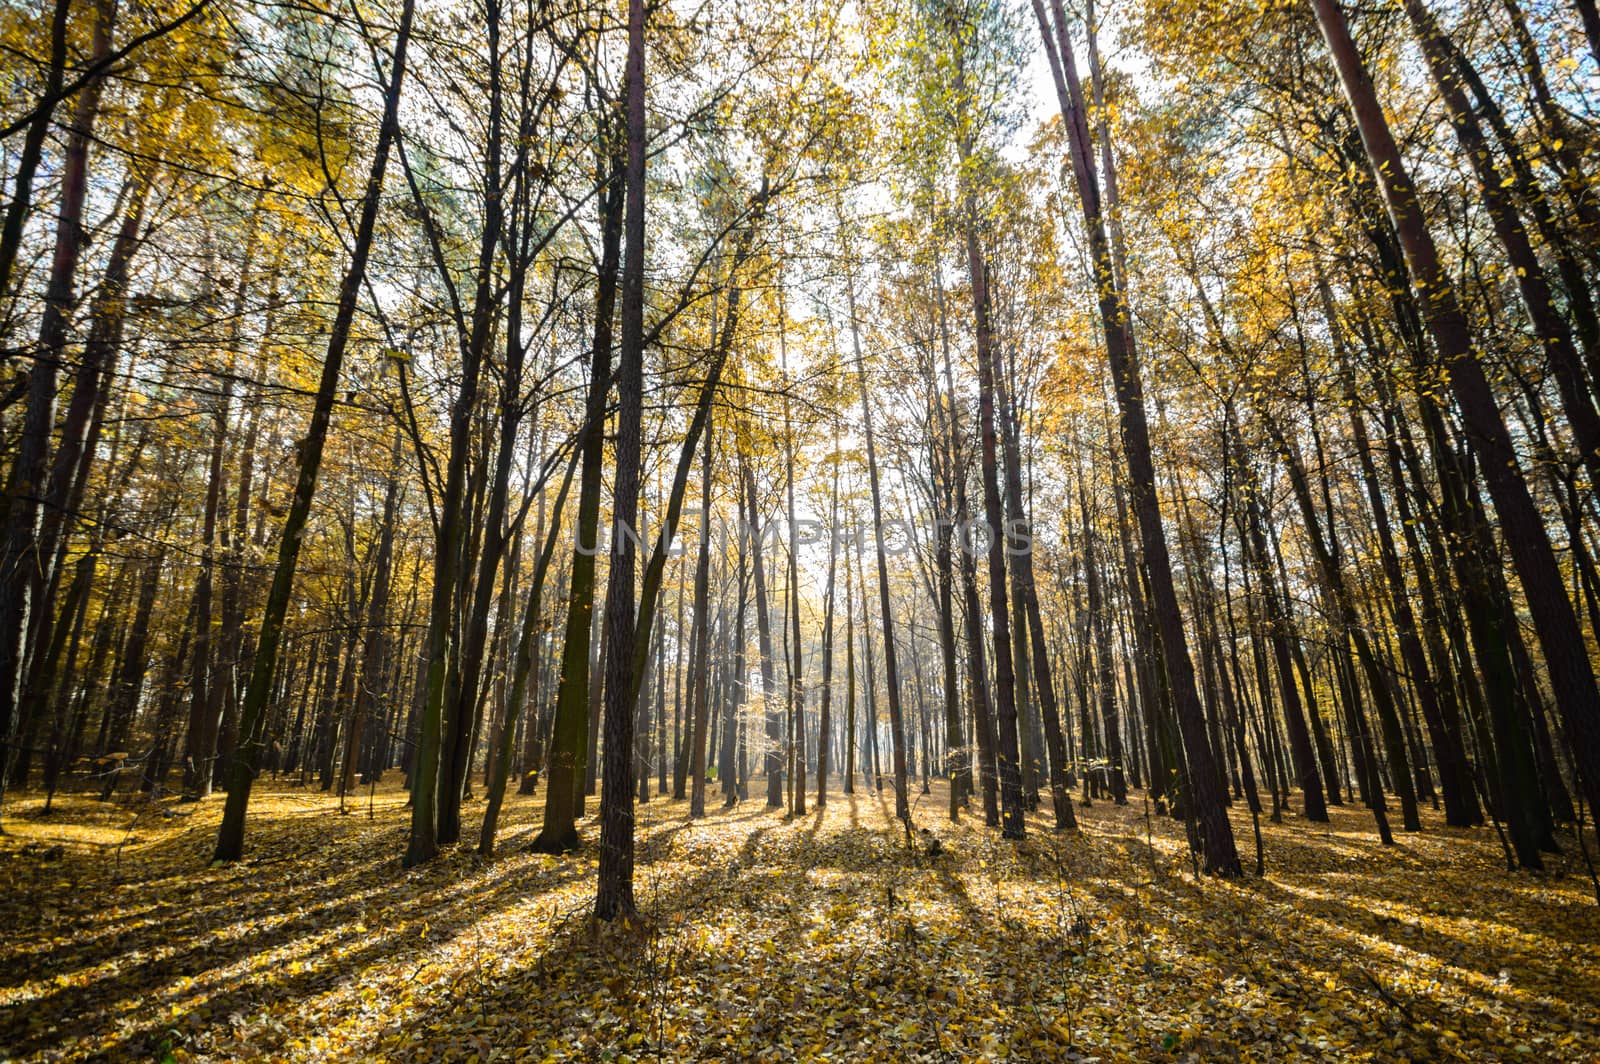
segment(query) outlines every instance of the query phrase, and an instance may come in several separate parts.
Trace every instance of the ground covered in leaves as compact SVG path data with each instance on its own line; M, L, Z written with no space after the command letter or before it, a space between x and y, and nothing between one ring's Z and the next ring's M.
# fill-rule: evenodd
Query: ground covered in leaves
M1395 848L1380 847L1364 812L1335 809L1330 830L1294 818L1264 828L1268 874L1236 883L1194 879L1179 824L1146 815L1143 801L1081 809L1082 836L1057 837L1035 816L1025 843L1006 843L970 820L949 824L939 788L916 805L917 824L934 832L909 848L879 795L833 796L825 810L789 820L755 800L691 824L686 803L653 800L639 809L638 927L593 927L586 917L595 875L594 820L583 822L588 850L565 859L528 854L540 800L511 799L499 858L484 861L466 846L412 872L399 868L407 821L403 793L388 785L341 816L337 798L269 783L256 789L247 860L229 867L206 867L222 802L103 804L86 797L59 798L47 817L29 797L9 802L0 862L0 1059L217 1060L1213 1060L1583 1060L1600 1053L1600 909L1575 851L1541 877L1507 874L1492 831L1452 831L1436 816ZM1248 851L1250 823L1241 805L1234 826Z

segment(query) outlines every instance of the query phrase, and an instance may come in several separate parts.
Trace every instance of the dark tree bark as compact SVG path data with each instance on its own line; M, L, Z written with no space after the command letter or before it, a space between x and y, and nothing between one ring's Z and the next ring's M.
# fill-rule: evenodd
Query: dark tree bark
M1076 831L1078 827L1069 791L1070 767L1055 684L1052 673L1034 575L1032 529L1023 504L1020 450L1020 419L996 355L993 371L998 411L1002 426L1007 511L1012 517L1005 538L1014 583L1020 602L1021 623L1027 626L1021 636L1031 639L1031 654L1026 656L1031 666L1049 761L1049 782L1057 831Z
M1211 751L1173 578L1158 499L1137 353L1133 346L1128 307L1114 275L1111 252L1102 219L1100 192L1081 92L1060 0L1051 0L1055 35L1041 0L1033 2L1055 78L1062 113L1068 129L1074 171L1090 245L1090 256L1112 374L1118 399L1125 459L1128 465L1132 507L1139 528L1168 683L1188 769L1188 805L1194 817L1207 871L1233 877L1242 872Z
M1463 828L1481 822L1459 732L1459 719L1452 699L1448 721L1444 707L1445 697L1437 686L1421 640L1393 534L1387 502L1381 488L1341 326L1327 282L1319 270L1317 278L1324 314L1339 362L1342 395L1379 544L1379 549L1401 654L1423 715L1439 772L1447 824Z
M747 527L743 521L739 523L737 557L737 602L732 637L733 653L723 712L722 747L719 759L724 798L724 808L732 808L744 795L744 756L742 747L743 719L740 710L744 702L746 689L745 651L749 572L746 554Z
M260 627L251 676L241 713L240 736L229 773L228 797L213 860L234 861L242 855L246 810L263 748L267 701L272 688L277 656L307 520L313 498L359 291L364 281L382 195L383 179L398 128L398 110L414 10L414 0L404 0L397 32L377 145L366 185L350 263L342 282L310 423L301 447L296 486L280 539L279 554Z
M991 623L996 676L997 760L1001 794L1002 836L1014 839L1023 838L1025 831L1015 686L1007 594L1006 558L1007 528L1002 509L999 484L993 347L986 280L986 268L975 227L974 208L970 198L967 205L966 240L977 333L977 353L979 369L979 424L984 507L986 518Z
M781 750L782 722L775 709L773 694L775 683L775 670L772 646L771 619L767 590L767 576L764 555L765 526L761 524L754 478L748 459L741 452L740 461L746 512L746 523L749 529L761 670L765 744L763 755L763 770L767 778L767 808L780 808L783 803L783 775Z
M1405 7L1461 147L1478 179L1478 192L1504 250L1530 320L1557 383L1562 405L1583 461L1594 484L1600 484L1600 423L1571 329L1556 308L1548 280L1510 194L1515 175L1503 179L1458 75L1457 54L1447 41L1432 12L1419 0L1405 0Z
M794 433L790 398L786 388L784 397L785 475L788 513L787 572L787 608L790 648L786 649L788 713L788 761L790 773L790 813L796 816L806 813L806 750L804 712L803 653L798 572L798 532L794 485ZM786 343L783 323L785 312L780 279L778 293L779 337L782 372L787 372Z
M705 817L707 733L710 715L709 662L711 645L709 628L710 568L710 528L713 472L713 435L709 422L705 438L701 470L701 521L694 582L695 646L691 656L691 730L689 762L691 818Z
M1122 744L1115 697L1115 677L1109 621L1101 590L1100 563L1096 546L1096 538L1086 496L1080 487L1080 509L1084 532L1082 551L1086 570L1087 604L1094 638L1095 654L1099 671L1097 679L1113 802L1119 806L1127 803Z
M463 649L459 644L461 606L467 593L474 523L468 513L476 514L480 477L469 486L469 467L482 369L496 321L496 251L500 244L504 214L502 169L503 123L499 0L486 4L488 45L488 95L484 174L484 217L476 256L474 295L469 320L457 313L456 326L462 357L459 384L450 408L449 449L439 507L427 641L429 663L412 784L411 827L404 863L408 868L433 858L441 842L454 842L459 836L459 791L463 783L455 769L464 728L461 705ZM449 277L435 240L434 252L440 277ZM423 199L413 187L415 201L422 210Z
M53 0L50 22L49 51L41 100L28 119L22 147L18 153L12 193L0 231L0 299L9 292L11 277L32 203L33 182L40 164L56 106L60 103L67 59L67 40L71 0ZM100 80L97 76L92 83L97 86Z
M1290 443L1269 417L1267 423L1287 470L1312 551L1334 604L1336 615L1355 651L1367 679L1369 694L1374 704L1385 743L1394 788L1401 801L1404 826L1407 831L1421 831L1416 794L1398 714L1384 670L1378 661L1345 580L1345 576L1325 540L1303 468Z
M495 848L497 826L509 777L516 722L526 700L528 688L536 669L535 650L540 632L539 622L543 590L550 565L562 532L562 515L575 470L580 459L580 452L576 446L553 505L548 529L544 532L545 541L531 577L514 663L505 719L499 738L499 749L488 791L484 817L480 832L478 851L484 857L492 856ZM530 719L527 724L531 731L537 723Z
M846 717L844 751L841 758L844 769L843 794L853 795L855 791L855 777L858 757L856 735L856 681L854 615L854 585L852 581L852 551L845 550L846 674L845 686L846 696Z
M1265 532L1259 486L1231 411L1228 415L1233 442L1231 461L1240 494L1239 508L1246 533L1245 542L1247 557L1253 566L1271 634L1270 639L1295 771L1302 790L1305 816L1313 822L1328 822L1322 779L1296 680L1291 648L1294 640L1286 607L1275 586L1269 564L1270 548Z
M83 607L90 583L83 583L58 614L54 607L71 539L68 521L81 511L104 422L111 381L120 349L126 315L129 266L142 241L140 231L151 182L143 171L128 179L127 204L90 312L89 331L68 407L58 431L59 441L51 461L34 550L48 569L41 575L38 608L30 611L28 621L33 649L21 694L19 718L25 728L35 727L46 714L59 680L59 666L67 629L84 623ZM92 580L93 565L103 543L103 532L96 530L98 539L81 558L73 582ZM25 780L32 742L23 742L13 771L18 781ZM120 495L138 460L136 451L113 494ZM60 747L53 738L46 757L59 764Z
M595 556L599 549L599 518L605 442L604 426L610 388L614 312L620 267L625 197L625 141L608 126L608 151L602 163L608 178L600 203L601 257L597 281L589 382L584 425L577 445L582 457L576 523L577 542L571 564L564 631L548 761L548 774L542 827L531 848L537 852L560 853L576 849L579 843L575 820L581 800L590 709L589 675L595 586Z
M1317 18L1335 61L1362 140L1399 238L1423 311L1423 319L1443 361L1469 438L1498 515L1506 546L1522 584L1590 807L1600 807L1600 696L1579 625L1563 581L1546 528L1523 477L1521 465L1455 295L1453 283L1442 264L1405 166L1337 0L1312 0Z
M88 189L88 158L104 79L97 77L79 94L70 126L60 178L61 190L37 350L28 375L27 402L5 489L4 524L0 528L0 802L11 765L27 634L35 625L29 617L48 607L42 600L45 574L37 540L40 503L46 487L59 372L76 296L74 289L78 259L86 240L82 217ZM0 238L0 296L3 292L17 248L11 232L14 217L18 240L25 221L33 174L31 167L18 173L16 193ZM92 35L92 61L108 55L116 14L116 0L97 0ZM52 63L46 90L60 86L59 31L65 24L67 4L57 8L52 25ZM35 121L41 141L49 126L47 113ZM32 144L35 133L31 126L23 151ZM28 168L29 158L18 162Z
M936 254L934 266L934 287L939 331L944 391L939 403L948 430L938 445L943 449L943 486L946 496L940 527L936 531L936 569L938 584L941 650L944 660L946 748L951 786L949 816L954 821L973 789L972 758L963 737L962 714L957 669L954 547L956 528L964 526L965 464L961 445L960 408L955 390L948 321L941 261Z
M614 478L614 534L609 571L605 618L610 634L610 652L606 661L605 769L603 774L600 849L595 915L599 920L632 919L636 914L633 893L633 810L632 805L633 711L635 639L635 543L628 533L637 527L642 420L644 313L646 122L645 103L645 0L629 0L626 75L626 202L624 223L626 255L622 273L618 386L619 399Z
M237 346L256 241L256 217L252 215L237 287L221 375L223 385L214 400L212 433L203 517L200 569L196 582L192 608L195 615L195 649L192 666L184 792L186 799L199 800L210 797L216 772L213 761L217 754L225 672L220 656L212 652L215 564L227 471L223 468L231 420Z
M389 649L387 628L396 528L396 518L400 495L400 473L403 439L397 429L392 446L371 589L369 594L361 650L361 671L345 742L338 790L342 802L356 785L358 762L368 721L373 717L382 693Z

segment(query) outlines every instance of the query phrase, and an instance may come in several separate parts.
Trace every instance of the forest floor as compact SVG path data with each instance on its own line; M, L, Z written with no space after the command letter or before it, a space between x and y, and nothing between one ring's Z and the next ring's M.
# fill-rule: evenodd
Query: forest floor
M0 859L0 1059L215 1060L1092 1060L1594 1060L1600 1052L1600 907L1577 853L1555 859L1547 875L1507 874L1493 830L1455 831L1428 815L1423 833L1381 848L1364 811L1335 808L1331 825L1263 823L1267 876L1230 883L1193 877L1181 824L1145 815L1144 798L1080 809L1081 837L1053 835L1040 811L1021 844L1006 843L970 818L950 825L940 784L913 811L941 845L908 847L882 795L832 796L825 811L789 819L755 799L691 824L685 803L654 799L639 809L638 927L594 927L587 918L595 878L594 820L584 821L585 851L561 858L529 854L541 800L510 800L498 858L483 861L466 845L415 871L399 868L408 819L401 790L385 784L340 815L336 797L264 781L253 799L246 861L207 868L222 802L103 804L88 796L59 797L50 816L28 795L9 800ZM1250 819L1242 803L1233 812L1242 850L1251 851ZM481 803L470 804L467 828L474 842Z

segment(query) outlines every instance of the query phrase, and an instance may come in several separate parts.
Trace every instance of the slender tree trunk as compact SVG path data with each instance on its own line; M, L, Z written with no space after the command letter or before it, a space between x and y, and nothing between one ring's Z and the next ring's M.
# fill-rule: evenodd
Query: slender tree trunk
M462 349L460 383L450 409L449 449L440 501L427 643L429 662L412 785L411 828L404 863L408 868L433 858L440 842L454 842L459 836L459 795L463 782L456 770L463 735L468 729L463 717L461 665L476 668L476 660L467 662L458 643L461 623L460 607L468 589L471 528L469 509L475 516L478 481L469 488L468 474L481 373L495 321L497 276L495 262L504 217L501 165L503 109L499 36L501 4L494 0L487 4L489 90L484 174L485 212L477 255L474 297L470 322L458 322Z
M994 647L999 745L997 755L1000 781L1003 837L1015 839L1024 837L1024 813L1018 750L1017 717L1006 578L1006 529L1001 502L997 464L997 437L993 346L987 290L987 271L975 227L974 206L970 199L967 204L966 241L976 322L979 371L979 423L984 505L987 528L991 628Z
M1109 622L1101 590L1100 567L1096 546L1096 539L1086 497L1080 486L1080 505L1084 530L1083 549L1090 620L1094 635L1099 672L1098 682L1102 719L1106 737L1112 797L1115 804L1124 806L1127 801L1123 761L1123 752L1115 699L1115 678Z
M771 620L767 591L767 576L764 555L765 528L760 521L754 477L748 461L741 451L740 458L748 527L752 548L752 562L762 681L762 708L764 720L765 747L762 761L767 780L767 808L780 808L783 803L783 777L781 747L781 721L774 708L775 667L772 649Z
M1288 470L1293 491L1301 512L1303 525L1345 635L1353 646L1367 680L1369 693L1377 713L1386 748L1394 788L1400 799L1405 831L1420 831L1421 827L1414 784L1412 779L1399 717L1387 679L1377 659L1340 568L1324 538L1301 462L1280 429L1268 418L1268 426Z
M838 484L840 459L836 426L832 462L829 523L827 530L829 541L828 572L826 584L821 649L821 662L816 804L819 809L826 807L831 750L833 665L836 576L838 551Z
M788 681L789 759L791 770L791 814L802 815L806 812L806 776L803 667L803 654L798 573L798 532L794 485L795 456L794 449L794 433L789 395L786 388L784 397L785 473L788 512L787 577L789 632L792 650L789 654ZM778 293L779 335L782 370L787 373L783 318L785 313L780 280Z
M296 487L281 535L278 559L261 623L251 675L241 713L240 738L234 751L225 809L213 860L234 861L242 855L245 820L250 791L258 769L264 737L265 712L306 523L315 492L323 452L358 297L364 281L382 195L383 179L398 128L398 109L414 10L414 0L404 0L398 27L377 144L364 195L350 265L344 276L309 427L301 446Z
M67 41L71 0L54 0L50 22L49 58L40 103L33 111L17 159L13 189L0 232L0 300L9 293L11 278L32 203L33 183L53 121L57 97L62 89L67 59Z
M959 405L955 391L941 260L936 252L934 266L934 287L939 329L944 388L942 402L948 429L942 444L944 451L944 481L947 494L944 527L938 528L936 563L939 585L940 635L944 666L946 717L946 737L951 785L949 816L955 821L972 790L972 759L963 736L961 703L957 668L954 546L956 529L965 525L965 467L961 447Z
M580 845L575 820L581 800L586 758L586 740L591 712L589 685L592 622L594 613L595 557L599 550L599 518L605 444L604 431L611 377L613 320L620 266L625 194L625 142L608 125L607 153L602 165L609 177L600 203L601 259L597 282L589 383L584 424L577 446L582 455L576 523L577 540L568 581L568 603L548 761L548 776L542 827L531 848L537 852L561 854Z
M1337 354L1345 404L1376 533L1401 653L1424 717L1439 770L1447 824L1464 828L1482 820L1475 815L1476 804L1459 737L1459 721L1447 726L1442 694L1435 684L1432 671L1423 648L1394 539L1387 504L1380 485L1343 337L1328 287L1319 270L1318 283L1324 311Z
M548 530L544 531L545 540L531 578L514 663L506 716L499 739L500 751L494 762L494 775L489 784L484 818L480 831L478 850L483 857L493 856L495 848L497 827L510 772L510 760L517 718L527 698L527 689L536 669L535 650L540 630L539 621L543 590L551 561L561 537L564 506L569 493L574 472L581 458L579 451L575 450L553 504ZM529 720L527 725L532 731L536 722ZM537 772L535 762L529 772Z
M997 395L1004 421L1012 426L1004 441L1008 503L1014 526L1007 538L1007 549L1014 559L1012 566L1022 601L1024 618L1031 641L1031 665L1049 759L1049 778L1057 830L1077 831L1078 827L1069 792L1071 772L1067 744L1064 737L1055 679L1052 673L1033 567L1033 534L1023 506L1021 463L1017 436L1021 428L1009 391L1001 384L996 364Z
M857 762L856 741L856 686L854 620L854 589L852 581L852 552L847 550L845 556L846 624L846 729L843 760L845 778L843 788L845 794L853 795Z
M36 608L30 608L27 623L33 631L31 656L21 694L19 720L28 728L47 714L57 682L64 630L76 621L82 623L82 597L89 593L87 584L79 592L78 606L63 608L58 618L54 606L69 547L68 517L80 511L104 422L110 383L120 347L126 313L129 263L141 243L140 228L151 183L143 173L129 177L128 202L90 313L89 332L68 408L59 430L59 444L51 461L34 551L49 567L40 580L41 594ZM15 774L25 776L28 743L23 744ZM100 545L94 545L84 557L98 556ZM59 750L52 744L50 758L59 760ZM79 568L85 580L93 574Z
M724 797L724 808L732 808L744 795L743 715L739 712L745 700L746 682L745 656L748 571L746 555L747 526L740 520L738 534L737 563L738 571L737 592L738 598L732 637L733 656L724 711L723 735L720 762Z
M377 708L388 663L389 641L387 635L388 607L392 574L403 438L397 429L392 445L372 588L368 600L361 655L361 672L355 696L354 708L347 734L339 786L341 800L347 797L356 785L357 765L367 724Z
M145 565L127 642L123 649L114 685L110 693L107 710L108 726L104 751L115 759L109 769L100 795L101 801L110 800L119 785L122 769L128 757L128 747L133 722L143 695L145 682L150 666L146 649L151 617L165 560L166 547L162 545Z
M847 305L863 418L873 518L873 536L877 563L879 596L884 648L885 678L890 719L893 765L896 793L896 814L909 832L911 823L908 796L904 724L902 716L900 682L888 579L887 556L883 532L883 511L871 407L855 297L853 276L847 268L846 283ZM876 714L873 706L870 713L873 721L871 739L876 744Z
M58 379L76 295L74 289L78 259L86 240L82 217L88 189L88 159L104 79L95 77L78 95L62 163L60 202L36 354L28 377L27 403L6 486L4 525L0 529L0 802L10 770L23 664L27 654L26 635L35 626L29 616L48 607L42 601L45 575L37 538L40 500L46 488ZM116 14L116 0L97 0L91 47L91 63L109 55ZM19 173L16 195L10 207L0 245L10 241L13 214L19 237L31 191L32 169ZM0 295L4 294L16 245L0 246ZM60 86L59 64L53 61L46 85ZM51 33L66 15L65 4L56 13ZM40 135L49 128L46 116Z
M219 656L212 651L214 569L226 474L224 463L231 417L237 346L255 246L256 222L252 215L232 312L219 394L214 399L212 440L209 454L207 487L202 524L201 560L194 595L195 630L184 790L186 799L201 800L210 796L213 786L225 671Z
M618 379L619 399L614 481L614 535L608 582L606 621L610 635L610 652L606 664L605 763L601 801L601 832L595 918L632 920L636 914L633 895L634 827L632 794L633 714L635 627L635 541L623 532L637 527L641 451L644 326L646 118L645 107L645 0L628 0L628 46L625 77L627 146L625 229L626 257L623 269Z
M1067 125L1074 171L1091 247L1091 258L1105 338L1120 411L1124 453L1128 465L1132 506L1139 527L1167 677L1188 768L1188 807L1194 816L1207 871L1226 876L1242 874L1209 742L1173 578L1158 500L1137 353L1133 347L1129 312L1113 270L1111 251L1102 221L1100 193L1083 104L1060 0L1050 0L1055 18L1055 41L1041 0L1033 1L1052 67L1064 119Z
M1503 247L1525 307L1557 383L1562 406L1593 484L1600 485L1600 422L1571 330L1556 309L1548 280L1510 194L1515 175L1503 179L1476 116L1462 88L1454 50L1446 40L1432 12L1419 0L1405 0L1405 7L1463 152L1467 155L1477 177L1479 194Z
M1271 630L1271 643L1294 767L1302 790L1306 818L1314 822L1328 822L1322 779L1319 775L1316 755L1296 680L1291 646L1294 640L1286 607L1275 586L1269 565L1270 547L1265 533L1259 486L1237 427L1231 425L1233 414L1228 415L1233 440L1231 461L1242 493L1240 509L1248 533L1247 554L1254 566L1267 620ZM1305 690L1312 691L1308 682Z
M689 768L691 794L690 818L705 817L707 733L710 713L709 662L711 645L709 627L710 520L712 496L713 456L713 436L708 423L701 466L701 532L695 567L694 600L696 644L691 655L691 703L692 726L690 745L691 753Z
M1523 477L1521 465L1455 295L1452 281L1442 264L1411 181L1337 0L1313 0L1314 10L1336 64L1359 131L1401 243L1423 310L1423 317L1445 367L1473 450L1479 455L1482 472L1499 517L1504 540L1526 594L1530 613L1539 635L1551 681L1591 809L1600 807L1600 696L1583 638L1543 521Z

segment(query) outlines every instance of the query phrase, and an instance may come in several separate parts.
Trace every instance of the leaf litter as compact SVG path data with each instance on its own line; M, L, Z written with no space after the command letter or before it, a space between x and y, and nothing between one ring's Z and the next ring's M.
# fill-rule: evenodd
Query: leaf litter
M685 803L656 799L637 807L639 923L597 927L589 918L596 866L593 819L582 822L586 849L560 858L527 852L542 813L538 798L509 800L497 858L479 858L470 841L417 870L399 868L408 819L403 790L389 784L342 816L334 796L266 783L253 801L247 859L207 868L221 802L113 804L60 795L48 817L34 799L13 801L0 842L0 1060L310 1061L1047 1060L1071 1061L1594 1060L1600 1043L1600 915L1575 857L1557 858L1546 876L1507 875L1491 833L1447 829L1436 815L1394 848L1381 847L1360 810L1334 808L1330 825L1263 823L1268 874L1233 882L1194 879L1180 823L1104 802L1079 810L1082 836L1056 835L1035 815L1026 841L1007 843L969 816L951 825L937 785L914 812L920 830L910 846L882 796L864 787L796 819L749 801L691 823Z

